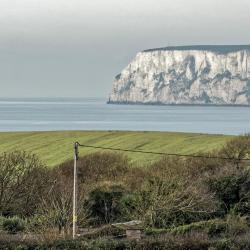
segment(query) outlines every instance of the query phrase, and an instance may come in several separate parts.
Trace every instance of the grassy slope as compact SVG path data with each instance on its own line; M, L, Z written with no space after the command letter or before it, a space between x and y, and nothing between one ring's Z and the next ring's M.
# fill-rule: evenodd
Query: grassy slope
M78 141L85 144L112 147L118 147L126 149L135 149L174 153L190 153L210 151L223 145L232 136L183 133L155 132L138 132L104 131L62 131L58 132L30 132L0 133L0 153L7 151L11 151L16 149L20 149L36 153L44 162L50 166L54 166L65 161L73 157L73 142ZM132 153L128 153L129 157L135 162L142 163L157 159L158 156L148 154ZM86 154L97 150L86 148L80 148L80 155Z

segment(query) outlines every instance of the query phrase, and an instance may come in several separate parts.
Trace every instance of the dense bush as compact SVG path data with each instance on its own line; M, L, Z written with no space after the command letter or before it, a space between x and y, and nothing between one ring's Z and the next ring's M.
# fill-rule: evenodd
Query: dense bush
M109 225L103 225L91 230L88 232L86 232L82 238L87 239L95 239L108 237L110 238L112 237L117 238L115 237L120 238L124 235L125 231L124 230L114 226L107 224Z
M26 222L22 219L16 216L15 217L7 218L3 220L3 222L2 226L3 230L7 231L8 233L13 234L24 231L25 230L25 226Z
M134 241L122 240L100 239L92 241L80 240L74 240L76 241L69 240L57 241L53 243L38 244L20 243L10 243L0 242L0 249L11 250L45 250L49 249L54 250L117 250L206 250L210 249L221 250L229 250L233 249L242 250L250 250L250 242L242 238L234 240L226 239L227 238L222 239L210 240L205 237L201 235L191 235L193 236L183 237L153 238L145 240L142 240L138 242Z
M217 174L216 176L209 179L208 184L211 192L214 192L221 203L222 212L225 214L232 209L236 208L240 214L250 214L250 175L249 171L245 170L246 171L239 171L231 173L223 173L223 175Z
M217 237L227 232L227 223L225 220L213 219L215 220L202 221L196 222L189 224L176 227L171 229L156 229L150 228L145 231L146 234L154 236L159 235L165 234L172 235L183 235L197 233L204 233L211 237L217 236Z
M126 194L126 190L122 186L118 185L108 185L106 184L94 189L94 190L89 193L86 203L90 211L90 216L96 220L94 221L98 224L110 223L114 222L119 221L122 219L123 206L122 199Z
M194 232L202 232L206 233L210 236L212 237L214 236L218 236L222 233L225 233L227 229L227 225L226 221L215 219L216 220L203 221L195 222L190 224L177 227L169 231L174 234L184 234Z
M3 223L6 219L6 217L0 216L0 230L4 229L3 228Z

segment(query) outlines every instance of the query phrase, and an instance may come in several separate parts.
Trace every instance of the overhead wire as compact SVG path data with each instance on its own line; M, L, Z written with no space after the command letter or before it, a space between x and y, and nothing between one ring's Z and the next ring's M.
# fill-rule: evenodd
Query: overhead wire
M132 149L126 149L109 147L97 146L91 145L81 144L78 142L76 142L78 146L82 147L98 149L116 151L127 152L136 153L151 154L156 155L171 156L182 157L197 158L212 159L229 160L233 161L237 160L246 161L250 161L250 159L246 158L242 158L240 159L232 157L228 157L212 156L205 155L187 154L169 153L164 152L148 151Z

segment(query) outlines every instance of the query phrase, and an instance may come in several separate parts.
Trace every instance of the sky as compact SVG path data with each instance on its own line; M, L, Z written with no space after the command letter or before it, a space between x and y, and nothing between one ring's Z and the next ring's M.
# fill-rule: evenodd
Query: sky
M0 0L0 97L107 97L111 89L114 77L135 57L136 53L145 49L169 46L207 44L250 44L250 17L249 13L250 7L250 0L112 0Z

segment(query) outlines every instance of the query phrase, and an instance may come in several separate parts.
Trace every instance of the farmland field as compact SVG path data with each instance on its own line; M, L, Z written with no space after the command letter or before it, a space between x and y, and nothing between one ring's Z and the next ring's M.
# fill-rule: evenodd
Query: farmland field
M44 163L51 167L61 163L67 160L72 159L73 155L73 143L76 141L83 144L98 146L122 148L123 149L133 149L159 152L174 153L184 153L188 154L200 152L207 152L220 147L233 136L200 134L163 132L138 132L104 131L59 131L57 132L4 132L0 133L0 153L13 151L16 150L23 150L37 154ZM135 153L127 153L133 162L142 163L149 163L161 156L147 154ZM98 151L97 149L84 148L80 148L80 155L82 155Z

